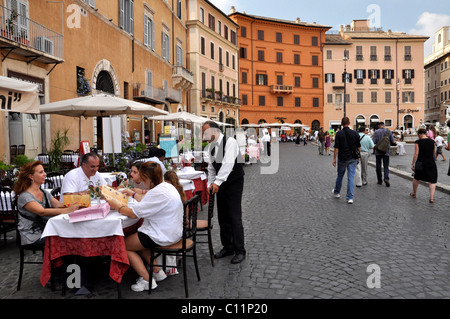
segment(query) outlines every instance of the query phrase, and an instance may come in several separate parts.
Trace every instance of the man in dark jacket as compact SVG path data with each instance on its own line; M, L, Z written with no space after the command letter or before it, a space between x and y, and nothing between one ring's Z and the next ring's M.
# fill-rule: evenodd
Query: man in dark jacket
M382 185L383 179L381 168L382 162L384 169L384 180L386 187L390 187L389 171L390 151L390 145L396 145L392 132L385 128L384 122L379 122L378 127L374 134L372 138L375 145L376 166L377 182L378 185ZM378 150L376 145L382 140L385 135L388 135L390 144L386 153L382 152Z
M335 168L337 163L337 177L335 186L333 190L333 196L336 198L340 198L340 192L342 185L343 177L347 171L348 182L347 183L347 192L346 199L348 204L353 204L355 180L355 172L359 159L353 158L352 154L354 150L360 151L360 138L357 132L349 128L350 122L349 117L344 117L341 122L343 129L336 133L335 140L333 165ZM338 161L335 161L337 157Z

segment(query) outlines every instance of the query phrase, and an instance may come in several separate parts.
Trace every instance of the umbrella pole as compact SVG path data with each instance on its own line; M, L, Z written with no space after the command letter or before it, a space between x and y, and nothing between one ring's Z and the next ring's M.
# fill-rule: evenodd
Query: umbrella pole
M116 166L115 161L115 156L114 139L113 128L112 117L110 114L109 118L110 116L110 129L112 145L113 159L113 164L114 162L113 166L115 167Z

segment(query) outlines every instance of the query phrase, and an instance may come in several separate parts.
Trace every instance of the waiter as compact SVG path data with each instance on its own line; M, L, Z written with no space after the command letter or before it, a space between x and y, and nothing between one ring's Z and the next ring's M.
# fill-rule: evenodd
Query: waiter
M213 194L217 193L217 199L218 219L220 227L220 236L223 247L219 253L215 254L215 258L217 259L232 255L231 263L237 264L243 261L246 256L246 251L244 245L244 232L242 222L242 212L241 205L244 182L244 176L243 165L240 160L238 164L239 147L234 137L225 137L216 122L208 121L203 124L202 130L203 134L203 140L209 142L208 150L210 155L210 160L208 164L208 193L211 189Z

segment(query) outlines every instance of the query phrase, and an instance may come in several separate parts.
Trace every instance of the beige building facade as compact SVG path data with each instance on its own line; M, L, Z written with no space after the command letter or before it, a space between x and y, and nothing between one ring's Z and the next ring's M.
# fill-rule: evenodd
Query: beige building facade
M433 46L433 52L424 59L425 71L425 119L426 123L434 124L439 122L441 124L445 123L448 115L450 118L450 51L449 26L445 26L436 31L435 36L435 42Z
M410 35L403 33L369 29L369 20L354 20L351 25L343 26L338 34L328 34L324 46L324 98L325 102L324 125L330 127L338 127L344 114L349 117L354 128L361 126L376 128L380 121L385 122L386 127L390 129L400 129L417 128L424 120L424 85L422 56L424 56L424 42L429 38L425 36Z
M239 124L239 110L240 106L239 93L237 35L238 25L208 0L187 0L188 12L187 24L188 32L188 59L189 67L194 75L194 83L190 95L191 113L211 119L234 124Z
M148 1L144 0L70 0L59 3L24 0L5 0L3 11L12 8L18 11L18 25L25 39L2 32L0 39L3 56L7 56L1 63L2 75L17 77L24 75L38 79L42 87L41 104L77 97L88 92L79 87L80 80L88 81L92 93L103 91L124 98L141 102L172 112L189 110L188 92L193 84L193 74L187 70L186 54L187 50L186 2L179 0ZM80 123L79 119L57 115L39 115L36 125L41 127L42 136L33 135L34 139L33 150L27 146L26 156L32 157L45 150L50 144L53 134L58 130L68 128L71 142L67 149L77 149L79 145L79 134L81 130L81 140L88 140L92 146L102 149L102 123L100 118L82 118ZM121 117L121 131L130 141L136 139L144 144L153 141L162 130L161 124L146 120L146 114ZM2 118L0 124L3 133L11 132L11 125ZM32 29L33 24L38 29L51 29L54 33L39 35ZM7 159L10 141L1 143L1 151ZM8 45L13 45L21 48L9 53ZM22 122L22 130L28 127L29 123ZM24 140L23 144L30 144L30 139Z

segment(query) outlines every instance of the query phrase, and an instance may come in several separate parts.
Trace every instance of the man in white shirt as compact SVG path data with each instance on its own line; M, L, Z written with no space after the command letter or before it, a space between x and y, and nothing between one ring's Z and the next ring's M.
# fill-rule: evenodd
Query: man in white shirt
M439 134L441 133L437 132L437 136L435 139L437 149L436 156L436 161L439 155L441 155L443 159L442 160L442 161L446 161L445 155L444 154L443 149L445 145L444 142L445 144L444 138Z
M63 180L61 191L61 195L68 194L80 195L85 194L90 194L89 187L91 185L95 187L99 186L103 186L107 184L105 180L101 177L98 171L100 163L100 159L98 155L94 153L88 153L83 156L81 162L81 166L72 170L66 174ZM61 200L62 202L62 195Z
M204 123L202 128L203 136L203 140L209 142L207 150L209 154L208 173L208 193L211 189L213 194L217 193L217 201L218 217L220 228L220 236L223 247L221 251L214 255L216 259L222 258L226 256L235 254L230 263L236 264L241 262L245 259L246 253L244 245L244 232L242 222L242 210L241 205L244 181L243 160L240 159L239 147L237 141L232 137L224 137L218 125L215 122L209 121Z

